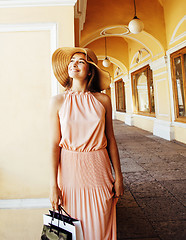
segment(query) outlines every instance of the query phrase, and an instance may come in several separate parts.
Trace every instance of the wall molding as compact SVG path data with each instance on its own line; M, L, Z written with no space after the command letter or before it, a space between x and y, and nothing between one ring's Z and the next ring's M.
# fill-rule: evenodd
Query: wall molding
M182 48L186 46L186 40L184 40L184 41L171 48L167 50L166 54L168 55L172 54L172 53L177 51Z
M166 72L168 71L164 71L156 74L153 74L153 77L157 77L168 73Z
M74 6L76 4L77 0L14 0L16 1L11 0L7 0L5 1L0 1L0 8L7 8L24 7L37 7L44 6L42 7L49 6Z
M167 57L165 56L162 57L154 61L149 64L151 69L154 71L158 70L159 69L163 68L167 66Z
M132 67L137 66L140 62L144 62L143 61L151 56L147 49L143 48L142 48L138 50L134 55L131 62L130 67L130 68L134 68ZM148 53L144 56L143 57L143 52ZM134 61L138 58L139 58L139 62ZM141 56L140 54L141 51Z
M182 33L176 37L175 36L179 28L186 19L186 14L180 21L177 25L176 28L175 28L173 33L169 44L171 45L172 44L177 41L186 36L186 31Z
M156 117L148 116L137 114L133 114L133 117L137 117L145 119L151 120L155 121L153 120L156 119Z
M147 61L142 63L135 67L130 70L129 69L129 74L132 75L130 74L146 66L151 64L151 59L147 60Z
M175 123L172 123L172 125L178 127L182 128L186 128L186 123L177 122L173 122Z
M10 199L0 200L0 209L17 209L34 208L50 208L51 206L51 202L50 204L49 198L39 198L37 199Z
M58 43L57 44L58 28L57 23L30 23L26 24L0 24L0 32L20 32L25 31L23 32L40 31L49 31L50 33L50 60L52 57L52 55L55 50L56 50ZM54 95L58 94L58 83L53 73L52 66L51 67L51 91L52 95Z
M119 75L118 77L114 78L114 83L121 79L124 81L124 74Z

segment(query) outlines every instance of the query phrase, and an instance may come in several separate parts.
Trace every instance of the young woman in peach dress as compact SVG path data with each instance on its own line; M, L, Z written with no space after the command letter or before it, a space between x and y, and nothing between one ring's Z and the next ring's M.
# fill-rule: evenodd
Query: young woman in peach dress
M52 98L50 107L51 133L51 164L50 199L53 209L57 210L60 203L73 218L78 218L81 222L85 240L116 240L116 206L117 200L124 192L123 182L118 151L113 131L112 120L112 111L110 98L105 94L100 91L109 87L110 81L110 77L108 73L100 69L97 65L97 58L93 51L83 48L60 48L55 51L53 55L52 61L54 73L57 79L67 91ZM113 178L111 170L112 163L115 174L115 179Z

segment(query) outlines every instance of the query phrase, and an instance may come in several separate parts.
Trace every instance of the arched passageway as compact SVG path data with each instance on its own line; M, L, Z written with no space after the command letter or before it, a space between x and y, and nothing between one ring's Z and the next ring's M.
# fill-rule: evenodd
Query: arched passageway
M186 144L186 139L182 135L186 136L185 127L186 119L182 110L185 106L185 92L184 87L174 87L175 83L174 80L171 54L182 48L182 53L183 57L185 53L185 17L183 9L185 5L184 1L179 1L179 5L174 1L162 1L158 0L154 1L136 1L136 15L143 21L144 25L143 31L137 34L133 34L127 31L128 24L133 17L134 11L133 1L128 0L124 2L120 1L97 1L87 0L86 3L86 16L81 28L76 28L79 37L75 43L80 46L92 48L99 57L100 67L102 67L102 61L105 57L105 36L107 41L107 56L111 62L110 68L103 68L109 72L112 78L110 88L107 92L112 97L113 109L113 117L122 121L129 125L133 125L151 132L155 135L163 138L169 140L175 139ZM145 74L143 67L149 67L147 78L143 89L138 83L138 74ZM184 63L182 63L182 71L184 76ZM181 86L186 84L184 78ZM138 93L140 88L142 93ZM181 128L184 134L180 132Z

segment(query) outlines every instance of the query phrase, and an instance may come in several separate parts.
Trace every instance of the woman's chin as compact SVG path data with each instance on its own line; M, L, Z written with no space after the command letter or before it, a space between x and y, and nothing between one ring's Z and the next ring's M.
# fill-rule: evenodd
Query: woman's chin
M75 78L79 76L78 72L70 72L69 75L70 78Z

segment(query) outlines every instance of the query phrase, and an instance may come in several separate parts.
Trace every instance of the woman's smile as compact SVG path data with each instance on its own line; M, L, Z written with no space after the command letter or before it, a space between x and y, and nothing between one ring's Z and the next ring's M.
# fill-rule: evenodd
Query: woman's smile
M83 80L87 78L87 75L89 71L89 64L87 63L85 54L81 53L77 53L73 55L70 62L68 66L68 73L71 78L82 79L84 79Z

